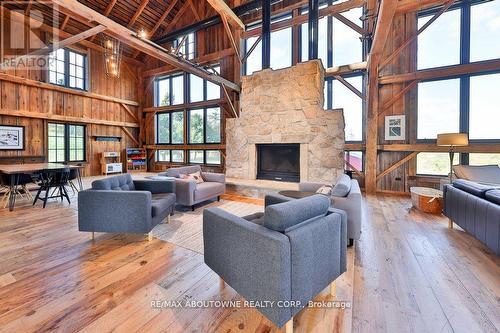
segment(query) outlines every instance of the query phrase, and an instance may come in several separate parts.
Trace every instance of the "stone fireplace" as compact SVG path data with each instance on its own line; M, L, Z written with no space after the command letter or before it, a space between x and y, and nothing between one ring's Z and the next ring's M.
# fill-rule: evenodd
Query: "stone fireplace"
M299 151L299 169L300 181L308 181L333 182L344 170L344 119L342 110L323 110L324 69L320 61L316 60L298 64L292 67L275 71L267 69L242 78L241 111L239 118L227 119L226 126L226 177L250 180L258 179L258 146L273 144L296 144ZM280 172L279 168L275 171Z

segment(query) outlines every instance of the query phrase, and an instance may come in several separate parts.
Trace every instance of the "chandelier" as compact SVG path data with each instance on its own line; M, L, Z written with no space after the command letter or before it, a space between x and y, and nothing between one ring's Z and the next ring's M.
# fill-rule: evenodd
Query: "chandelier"
M102 34L101 35L101 43L104 50L104 59L105 65L106 75L111 78L120 78L120 66L122 54L122 45L120 41L112 37Z

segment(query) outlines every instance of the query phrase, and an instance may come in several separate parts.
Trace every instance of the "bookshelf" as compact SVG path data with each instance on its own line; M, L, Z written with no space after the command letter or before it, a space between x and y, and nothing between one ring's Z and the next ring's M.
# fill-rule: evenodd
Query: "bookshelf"
M128 172L147 172L147 153L145 148L126 148L127 173Z

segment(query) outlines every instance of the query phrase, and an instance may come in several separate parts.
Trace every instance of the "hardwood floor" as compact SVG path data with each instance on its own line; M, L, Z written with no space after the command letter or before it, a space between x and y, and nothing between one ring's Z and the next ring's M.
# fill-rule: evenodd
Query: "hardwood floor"
M71 204L50 201L45 209L21 201L14 212L0 209L0 332L40 332L44 331L85 332L281 332L255 310L246 308L177 308L159 309L151 307L152 300L237 300L241 299L229 286L220 289L218 277L205 265L201 254L155 239L149 243L146 236L97 234L93 243L86 234L77 231L76 197ZM445 217L424 214L408 208L412 205L408 197L380 195L364 198L363 238L349 251L348 270L339 280L337 286L337 300L349 302L353 306L343 309L308 308L302 311L295 319L295 332L498 332L500 328L500 260L479 243L458 228L449 231ZM317 300L332 300L327 287ZM224 200L249 200L228 195Z

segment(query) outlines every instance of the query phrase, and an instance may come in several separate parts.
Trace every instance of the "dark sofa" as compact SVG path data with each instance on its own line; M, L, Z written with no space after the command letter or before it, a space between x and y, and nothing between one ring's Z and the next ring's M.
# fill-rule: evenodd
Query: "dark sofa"
M78 219L79 231L91 232L92 239L94 232L121 233L150 233L153 228L173 213L176 199L175 190L175 182L171 181L145 180L133 180L129 174L125 174L94 181L92 185L92 189L81 191L78 196Z
M484 185L466 180L460 179L453 182L453 185L446 185L444 188L444 213L450 220L450 228L454 222L484 244L498 256L500 253L500 189L490 185Z

